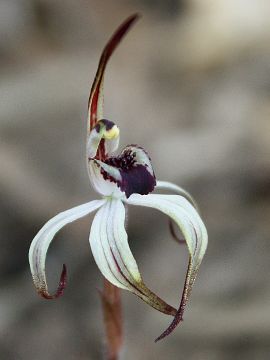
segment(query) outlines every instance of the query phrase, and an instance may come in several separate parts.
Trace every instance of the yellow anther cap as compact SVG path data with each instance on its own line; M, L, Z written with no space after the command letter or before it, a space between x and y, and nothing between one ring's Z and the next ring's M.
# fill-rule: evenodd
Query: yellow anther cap
M110 140L118 137L120 132L119 127L118 129L117 125L114 125L111 129L107 130L104 131L103 136L106 139Z

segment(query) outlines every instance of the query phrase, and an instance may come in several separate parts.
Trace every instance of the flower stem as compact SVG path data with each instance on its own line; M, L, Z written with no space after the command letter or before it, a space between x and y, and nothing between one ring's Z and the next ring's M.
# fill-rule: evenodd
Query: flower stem
M106 338L106 360L119 360L119 353L121 349L123 340L122 312L121 303L120 289L116 287L104 278L104 287L101 298L102 298L102 307Z

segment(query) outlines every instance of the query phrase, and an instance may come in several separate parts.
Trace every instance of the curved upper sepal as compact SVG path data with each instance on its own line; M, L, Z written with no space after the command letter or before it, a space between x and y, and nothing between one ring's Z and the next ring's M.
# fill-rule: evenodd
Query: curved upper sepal
M95 125L97 121L103 118L103 82L105 69L109 59L116 48L121 41L124 36L130 28L138 18L139 16L138 14L134 14L128 18L123 22L110 39L106 45L102 53L97 70L94 81L91 88L88 104L88 132L87 130L88 136Z

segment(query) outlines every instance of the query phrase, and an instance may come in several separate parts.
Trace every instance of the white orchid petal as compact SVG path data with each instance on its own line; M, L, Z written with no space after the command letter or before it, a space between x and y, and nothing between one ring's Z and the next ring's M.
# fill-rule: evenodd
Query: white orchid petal
M156 339L159 340L170 334L183 318L183 313L190 294L201 262L207 247L208 238L205 226L196 210L184 197L177 195L162 195L150 194L145 196L134 194L124 202L131 205L145 206L157 209L169 216L179 227L185 238L189 252L190 259L180 305L176 315L170 326Z
M50 295L46 280L45 268L46 256L48 248L55 235L61 228L67 224L87 215L96 210L104 204L106 200L95 200L82 205L81 205L60 213L47 222L41 229L32 241L29 251L29 261L33 279L37 291L44 297L49 299L57 297L62 294L65 280L65 268L64 266L60 282L60 287L55 295Z
M193 229L194 235L190 242L188 238L186 239L187 243L193 263L200 262L204 255L207 247L208 239L207 231L204 224L195 208L191 205L189 201L187 201L184 197L176 195L163 195L165 200L169 202L171 206L175 207L176 213L181 208L186 215L189 219L189 225L190 229ZM180 224L175 217L173 219L179 226L182 231Z
M89 242L90 240L90 246L96 263L104 277L108 280L114 285L120 288L126 289L127 288L125 279L122 279L121 275L118 270L112 258L111 250L109 246L108 239L107 225L108 217L108 203L97 212L94 218L91 228Z
M196 210L184 197L177 195L165 195L151 194L144 196L138 194L134 194L128 199L124 201L128 204L151 207L159 210L173 219L183 233L185 237L191 258L193 263L199 263L203 257L207 246L207 231L199 215Z
M110 203L110 215L108 219L108 238L111 248L112 248L117 260L121 267L121 269L130 282L134 280L138 283L142 281L137 264L132 254L128 244L128 240L126 231L124 226L125 220L125 210L124 206L122 202L118 200L112 200Z
M195 201L189 193L182 188L177 185L176 184L164 181L157 181L156 185L155 190L161 190L170 191L182 196L186 198L194 207L198 209L198 207ZM180 244L185 243L185 240L179 237L176 233L174 228L174 224L171 218L169 218L169 226L170 232L173 238Z
M90 245L96 262L104 277L113 284L121 288L131 291L150 305L156 309L166 314L175 315L177 311L150 291L143 282L138 267L129 247L127 235L124 225L125 219L125 209L123 203L119 200L115 199L111 199L99 210L95 216L90 233Z
M155 188L155 190L160 190L171 191L186 198L197 210L198 208L198 206L196 202L192 196L184 189L173 183L165 181L157 181Z

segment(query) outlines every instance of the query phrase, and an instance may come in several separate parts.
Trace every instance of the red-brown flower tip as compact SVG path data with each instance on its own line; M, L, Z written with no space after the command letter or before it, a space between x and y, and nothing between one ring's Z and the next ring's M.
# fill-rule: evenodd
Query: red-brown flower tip
M110 39L104 49L101 56L98 67L93 84L92 85L88 102L89 116L89 122L88 126L90 131L92 130L98 120L98 113L100 104L103 100L102 99L103 96L102 91L102 85L105 69L109 59L119 43L130 28L139 17L139 14L135 13L129 17L123 22Z
M104 68L110 57L116 48L117 46L121 41L124 36L130 28L139 17L139 14L135 13L126 19L119 27L112 36L107 44L104 49L101 56L100 60L99 65Z
M52 296L47 290L41 289L39 292L39 293L43 298L51 300L52 299L56 299L62 296L67 283L67 269L65 264L63 264L63 266L60 278L58 287L55 293Z
M191 267L191 260L189 260L189 263L187 271L186 276L184 287L179 308L173 320L167 329L156 339L155 338L155 342L157 342L161 340L171 334L181 321L183 321L183 314L191 291L191 287L194 281L196 273L192 274Z

